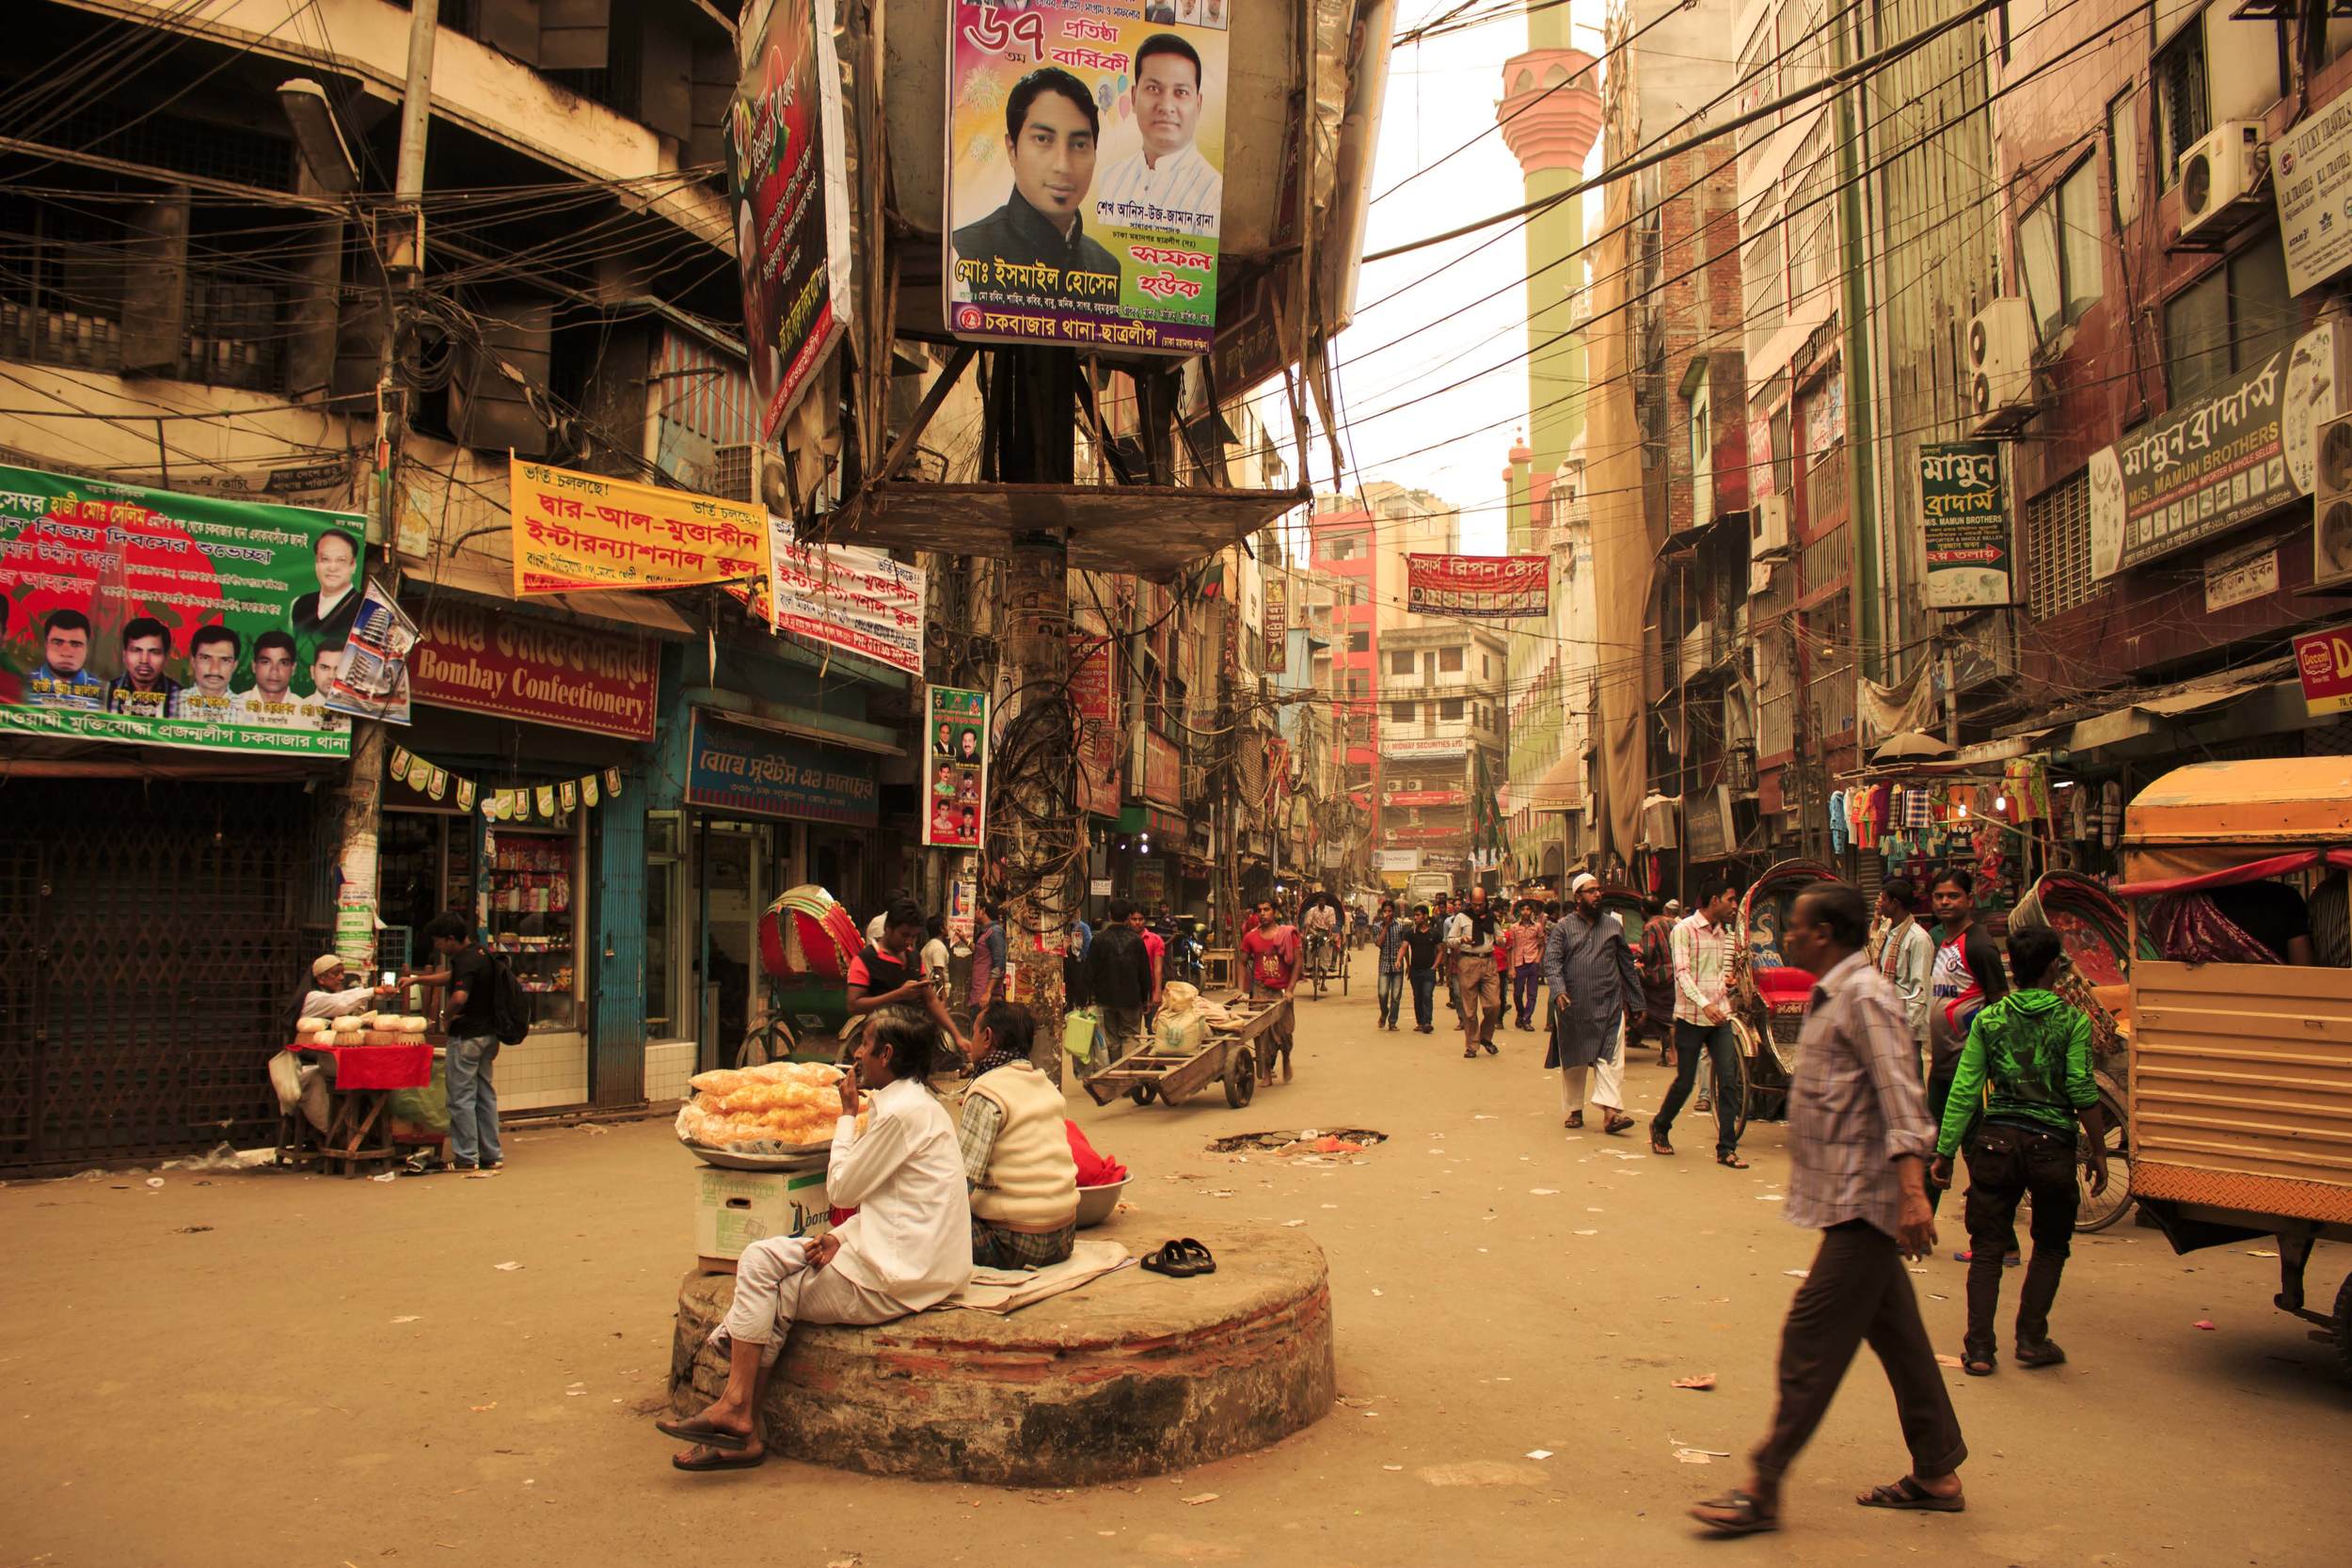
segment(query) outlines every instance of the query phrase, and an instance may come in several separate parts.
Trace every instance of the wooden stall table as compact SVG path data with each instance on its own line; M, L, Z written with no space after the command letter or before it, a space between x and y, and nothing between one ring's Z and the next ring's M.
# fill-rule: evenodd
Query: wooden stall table
M393 1092L425 1087L432 1081L433 1045L421 1037L412 1045L288 1046L289 1051L332 1061L334 1082L328 1092L328 1126L320 1148L309 1153L331 1171L347 1176L366 1175L370 1166L390 1164L396 1157L388 1110Z

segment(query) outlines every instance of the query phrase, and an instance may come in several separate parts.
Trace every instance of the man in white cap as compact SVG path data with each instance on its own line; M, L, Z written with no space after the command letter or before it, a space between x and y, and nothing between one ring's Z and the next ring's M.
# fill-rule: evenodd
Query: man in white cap
M294 1037L296 1021L302 1018L330 1018L363 1011L372 1001L394 994L392 987L343 986L347 975L342 958L330 952L315 958L310 967L310 982L281 1021L288 1041ZM314 1054L308 1062L300 1061L291 1053L280 1051L274 1053L267 1068L283 1113L291 1114L299 1106L307 1119L323 1133L327 1128L326 1088L330 1085Z
M1641 1015L1644 1005L1641 975L1617 917L1602 912L1599 879L1586 872L1571 881L1571 908L1555 923L1546 941L1542 968L1551 994L1551 1039L1545 1064L1563 1072L1564 1127L1581 1129L1587 1077L1597 1078L1592 1099L1604 1117L1603 1132L1615 1135L1636 1124L1622 1109L1622 1037L1628 1023Z

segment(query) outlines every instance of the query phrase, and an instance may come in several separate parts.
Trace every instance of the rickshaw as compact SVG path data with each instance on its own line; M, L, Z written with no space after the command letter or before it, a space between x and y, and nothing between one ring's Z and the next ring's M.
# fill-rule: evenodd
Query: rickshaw
M2007 918L2008 931L2037 927L2049 929L2059 938L2064 953L2048 987L2087 1016L2093 1026L2093 1056L2111 1177L2105 1192L2094 1196L2083 1174L2075 1229L2089 1233L2111 1227L2132 1206L2127 1180L2131 1153L2124 1085L2130 970L2134 947L2129 909L2103 884L2074 872L2056 871L2043 874L2019 900ZM2143 956L2155 956L2142 942Z
M1715 1085L1715 1093L1734 1106L1740 1129L1750 1119L1784 1119L1806 1007L1816 976L1788 964L1782 955L1781 937L1797 898L1811 883L1835 879L1836 873L1824 863L1802 859L1779 862L1767 868L1741 895L1735 936L1726 962L1726 989L1740 1046L1739 1055L1744 1082L1738 1085Z
M2352 974L2344 920L2347 871L2352 871L2352 756L2203 763L2171 770L2140 792L2125 810L2122 864L2135 942L2144 937L2158 954L2132 965L2126 1056L2132 1153L2128 1191L2180 1252L2274 1236L2281 1272L2274 1305L2331 1333L2341 1370L2352 1378L2352 1275L2336 1291L2331 1311L2306 1306L2305 1274L2317 1241L2352 1242ZM2281 963L2270 946L2233 923L2209 895L2215 890L2281 879L2313 889L2308 900L2313 963Z

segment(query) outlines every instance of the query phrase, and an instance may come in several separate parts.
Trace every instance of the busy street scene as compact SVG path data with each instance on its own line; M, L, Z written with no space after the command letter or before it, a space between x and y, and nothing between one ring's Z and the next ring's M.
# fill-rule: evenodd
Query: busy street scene
M0 1450L14 1485L0 1568L700 1561L719 1551L790 1565L1714 1562L2342 1568L2342 1449L2352 1396L2352 18L2299 0L20 0L0 108Z

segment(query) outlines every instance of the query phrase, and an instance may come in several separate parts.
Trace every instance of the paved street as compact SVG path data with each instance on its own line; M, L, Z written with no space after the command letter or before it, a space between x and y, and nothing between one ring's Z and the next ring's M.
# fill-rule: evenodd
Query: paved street
M2344 1562L2342 1454L2352 1398L2300 1324L2269 1307L2276 1265L2235 1247L2176 1259L2155 1233L2124 1227L2079 1244L2054 1325L2074 1361L2056 1372L1950 1380L1971 1449L1964 1516L1866 1513L1850 1494L1904 1470L1888 1393L1867 1359L1791 1481L1785 1533L1750 1542L1699 1541L1683 1506L1741 1479L1738 1458L1677 1464L1677 1447L1742 1454L1767 1418L1776 1326L1811 1242L1779 1220L1786 1161L1776 1126L1754 1132L1751 1172L1721 1171L1692 1127L1679 1161L1645 1158L1639 1138L1566 1137L1534 1036L1506 1032L1500 1059L1463 1062L1457 1037L1375 1034L1362 991L1302 1007L1296 1081L1233 1113L1215 1095L1179 1108L1074 1110L1095 1143L1138 1172L1116 1235L1137 1250L1206 1223L1303 1224L1330 1256L1343 1402L1326 1420L1270 1452L1168 1477L1060 1495L884 1481L779 1462L748 1476L679 1477L644 1415L660 1399L675 1288L691 1257L686 1159L664 1120L516 1135L504 1176L373 1183L273 1175L16 1182L0 1191L0 1243L9 1262L0 1313L1 1457L11 1483L6 1564L559 1564L740 1560L788 1565L1214 1563L1405 1564L1727 1561L2330 1565ZM1391 1135L1358 1164L1311 1166L1208 1154L1208 1139L1240 1131L1371 1127ZM1958 1350L1962 1276L1952 1225L1917 1283L1940 1348ZM1668 1078L1652 1056L1629 1074L1636 1111L1654 1105ZM2352 1253L2331 1248L2312 1271L2331 1293ZM1716 1373L1714 1393L1675 1391L1677 1376Z

